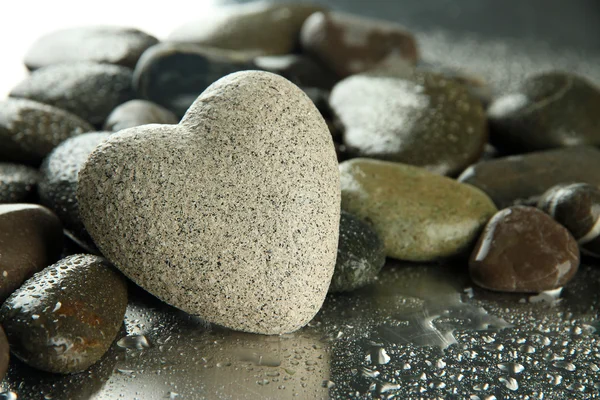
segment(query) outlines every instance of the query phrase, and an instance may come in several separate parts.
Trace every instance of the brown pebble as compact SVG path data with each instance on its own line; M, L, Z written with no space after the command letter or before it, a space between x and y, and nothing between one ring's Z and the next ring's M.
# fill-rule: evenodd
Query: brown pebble
M506 292L538 292L555 289L563 286L573 278L581 261L577 243L569 231L546 214L536 208L525 206L515 206L500 211L488 222L472 253L469 264L471 278L478 285L491 290Z

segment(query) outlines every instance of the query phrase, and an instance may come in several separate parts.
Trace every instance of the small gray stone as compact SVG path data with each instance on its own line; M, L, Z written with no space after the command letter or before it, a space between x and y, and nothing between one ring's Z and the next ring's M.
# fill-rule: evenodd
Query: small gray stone
M105 122L104 129L108 131L117 131L132 127L149 124L176 124L180 121L174 113L152 102L143 100L131 100L122 104L113 110Z
M84 61L115 64L133 68L144 50L158 42L156 38L134 28L111 26L89 26L85 27L70 28L52 32L41 37L31 46L25 56L25 64L31 70L54 64Z
M77 239L90 249L94 249L93 243L80 219L76 195L78 183L78 173L92 151L101 143L111 135L107 132L91 132L74 137L65 141L52 151L44 161L41 167L41 179L39 185L39 193L41 203L56 213L63 223L65 228Z
M350 291L372 283L386 262L384 243L374 229L368 224L349 213L342 211L341 215L338 250L335 269L329 292L337 292Z
M94 130L92 126L78 117L61 109L30 100L10 98L0 102L0 160L20 162L37 166L48 153L61 142L70 137Z
M208 321L238 330L267 334L277 334L296 330L308 323L322 306L335 267L340 209L339 174L332 139L325 122L314 105L300 89L282 77L267 72L249 71L231 74L212 85L198 98L178 125L150 125L127 129L114 134L93 152L79 174L78 196L80 215L88 231L104 255L137 284L168 303Z
M12 352L15 356L31 366L45 371L64 374L84 371L101 358L113 342L122 324L127 304L127 285L123 276L116 271L101 257L80 254L65 258L37 273L7 299L0 309L0 319L6 331Z
M36 197L36 191L39 178L39 171L29 166L7 163L0 163L0 203L28 202Z
M251 62L252 56L239 52L216 49L185 43L162 43L148 49L141 57L134 72L134 86L141 97L163 106L177 115L182 116L201 93L212 83L226 75L237 71L255 69Z
M132 69L120 66L87 62L79 62L77 63L52 65L36 70L10 92L10 97L26 98L67 110L94 125L102 125L109 113L118 105L135 97L132 85Z

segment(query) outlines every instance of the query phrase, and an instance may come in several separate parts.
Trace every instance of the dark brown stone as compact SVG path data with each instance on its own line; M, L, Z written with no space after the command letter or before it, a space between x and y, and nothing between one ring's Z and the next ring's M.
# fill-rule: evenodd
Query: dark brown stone
M63 245L63 234L61 222L51 211L44 207L32 204L6 204L0 206L0 300L4 300L26 280L34 274L56 261L61 253Z
M258 69L278 74L282 76L301 87L331 89L338 79L331 71L306 56L294 54L271 56L262 56L255 58L253 62Z
M389 75L387 71L350 76L336 84L330 96L330 104L343 130L344 142L352 156L364 157L397 162L423 167L432 172L444 175L455 175L480 158L487 139L487 124L481 103L470 95L465 87L436 74L425 73Z
M499 208L503 208L517 204L535 205L540 195L553 186L564 183L580 182L600 186L600 151L594 148L582 146L578 147L558 149L515 156L503 157L478 163L468 168L459 176L458 181L476 186L488 194Z
M555 289L563 286L572 279L578 268L580 261L579 249L575 240L568 230L541 211L533 207L515 206L500 211L488 222L474 249L469 262L470 276L475 283L487 289L508 292L538 292Z
M301 35L301 43L303 50L333 70L338 76L343 77L366 71L378 66L410 63L414 64L418 56L417 46L413 35L401 26L391 22L366 18L338 12L317 12L310 16L303 25Z
M45 371L59 373L74 373L84 371L101 358L113 342L123 321L127 302L127 285L122 275L115 271L103 258L90 255L74 255L64 259L36 274L6 300L0 309L0 319L5 329L13 354L20 359L31 366Z
M86 61L115 64L133 68L144 50L158 42L156 38L136 29L123 27L109 26L92 26L66 29L52 32L41 37L30 47L25 57L25 64L31 70L59 63L71 63L81 61Z
M119 105L135 97L132 83L133 71L127 67L89 62L78 62L76 63L51 65L35 71L10 92L10 97L24 98L51 105L68 111L96 126L101 126L111 111Z
M520 153L562 147L581 145L600 145L600 90L590 82L583 78L569 73L557 72L550 72L527 78L515 92L499 98L491 104L488 110L491 132L490 141L496 146L507 152Z
M600 189L596 186L583 183L568 184L558 185L550 189L541 196L538 203L538 207L551 216L558 222L567 228L578 242L583 253L590 253L596 256L600 256Z
M50 151L65 139L86 132L95 130L90 124L75 115L61 109L34 101L23 99L8 98L0 102L0 160L32 164L37 166Z
M0 381L4 378L8 369L10 357L10 350L8 340L4 331L0 325Z
M8 163L0 163L0 203L30 202L35 200L36 196L36 191L39 178L39 174L37 169L28 166Z

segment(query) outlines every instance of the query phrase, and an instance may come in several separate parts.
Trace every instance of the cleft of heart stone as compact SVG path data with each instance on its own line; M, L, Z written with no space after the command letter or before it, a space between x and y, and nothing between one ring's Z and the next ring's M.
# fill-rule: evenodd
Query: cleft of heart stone
M247 332L273 334L292 332L307 324L321 308L331 280L336 260L340 206L340 185L335 150L327 125L314 105L300 89L286 79L267 72L245 71L229 75L212 84L191 106L179 125L146 125L123 130L113 135L93 152L80 172L77 196L82 220L95 243L106 257L135 283L169 304L212 323Z

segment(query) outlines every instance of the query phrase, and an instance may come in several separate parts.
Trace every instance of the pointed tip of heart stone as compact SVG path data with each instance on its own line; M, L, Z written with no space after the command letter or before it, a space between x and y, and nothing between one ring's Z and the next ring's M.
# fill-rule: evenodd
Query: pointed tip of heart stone
M134 282L168 303L213 323L248 332L276 334L294 331L308 323L320 309L328 289L336 260L340 206L340 183L335 150L326 123L308 97L290 81L268 72L249 71L231 74L214 83L192 105L179 125L152 125L130 128L113 135L91 155L79 176L78 199L82 220L103 254Z

